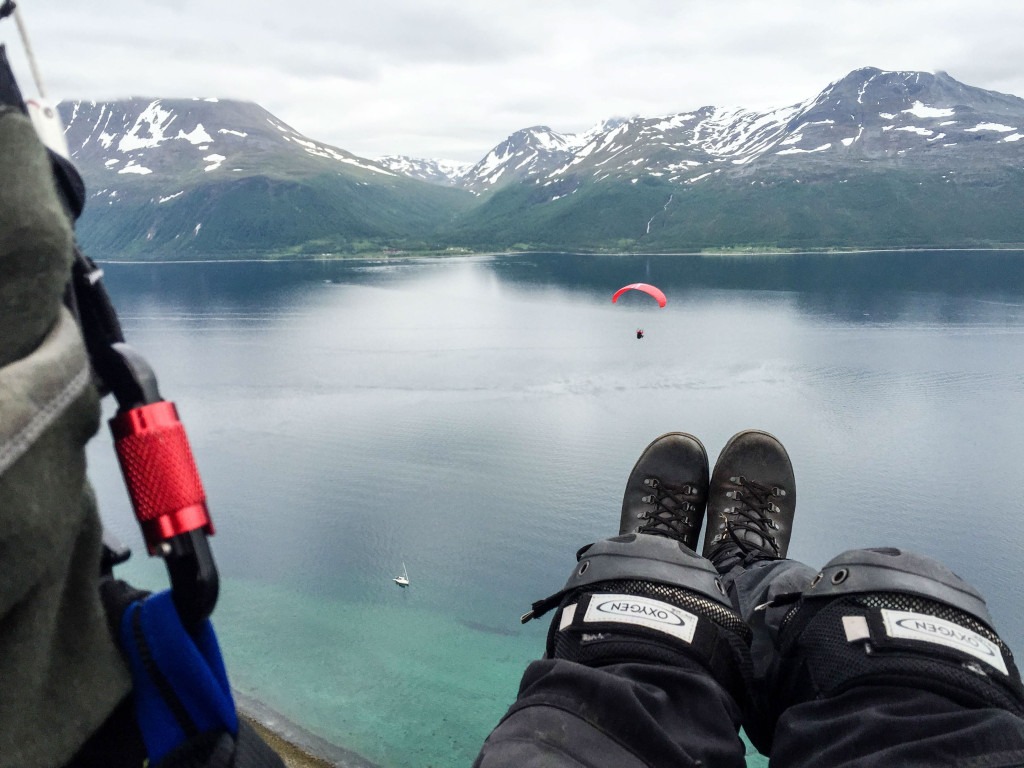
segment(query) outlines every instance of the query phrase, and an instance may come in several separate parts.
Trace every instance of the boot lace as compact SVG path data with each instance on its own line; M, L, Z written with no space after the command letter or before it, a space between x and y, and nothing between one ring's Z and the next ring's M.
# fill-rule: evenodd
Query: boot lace
M735 505L723 512L726 530L721 536L721 542L711 551L709 559L713 560L721 550L735 545L745 557L752 555L778 557L781 552L773 532L780 529L770 516L781 511L772 499L777 496L785 496L785 490L778 487L768 486L741 476L729 479L740 486L740 490L728 491L726 495L736 501ZM755 534L763 543L759 545L749 534Z
M642 497L642 502L654 505L654 509L641 513L640 517L650 520L638 528L638 532L661 535L682 540L695 525L690 514L696 511L696 507L690 500L698 495L698 488L691 484L676 485L668 484L655 477L648 477L643 482L653 490L649 495Z

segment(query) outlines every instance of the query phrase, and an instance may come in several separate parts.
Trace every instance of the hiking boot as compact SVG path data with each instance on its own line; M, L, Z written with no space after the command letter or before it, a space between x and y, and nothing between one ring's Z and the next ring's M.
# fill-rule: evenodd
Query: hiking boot
M643 533L663 536L677 540L690 549L695 551L703 521L708 492L709 467L705 448L697 438L685 433L671 432L657 438L649 444L637 461L627 481L623 498L619 534Z
M786 557L791 536L796 497L794 471L785 448L772 434L756 430L747 430L734 435L722 450L712 474L708 498L708 524L702 554L723 574L738 564L767 559L782 559Z

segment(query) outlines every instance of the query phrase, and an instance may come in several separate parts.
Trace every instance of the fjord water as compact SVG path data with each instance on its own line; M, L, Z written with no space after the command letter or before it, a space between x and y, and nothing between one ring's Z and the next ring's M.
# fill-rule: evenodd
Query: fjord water
M224 584L214 617L234 687L316 734L381 766L467 766L514 696L523 667L542 653L547 620L520 625L519 614L564 583L579 545L616 533L623 484L637 456L654 437L668 430L691 431L705 443L712 461L733 432L752 427L770 430L786 444L796 468L798 504L790 555L817 567L847 548L886 545L910 548L939 558L983 591L1003 636L1024 653L1020 472L1024 443L1024 252L920 252L756 257L524 255L413 260L102 265L128 340L154 363L163 395L177 403L202 472L218 534L212 541ZM106 523L136 551L120 574L152 589L166 585L161 564L145 558L108 442L102 433L90 446L90 467ZM636 291L611 304L614 290L636 280L655 283L669 295L666 309ZM403 590L391 582L405 561L412 585Z

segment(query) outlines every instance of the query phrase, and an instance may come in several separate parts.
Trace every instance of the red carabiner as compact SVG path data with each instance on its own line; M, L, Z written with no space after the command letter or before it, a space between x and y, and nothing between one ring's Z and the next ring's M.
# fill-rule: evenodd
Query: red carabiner
M117 455L136 517L151 555L166 555L166 542L176 536L198 529L211 536L214 531L207 508L205 493L185 431L174 404L166 400L140 406L118 414L110 420Z

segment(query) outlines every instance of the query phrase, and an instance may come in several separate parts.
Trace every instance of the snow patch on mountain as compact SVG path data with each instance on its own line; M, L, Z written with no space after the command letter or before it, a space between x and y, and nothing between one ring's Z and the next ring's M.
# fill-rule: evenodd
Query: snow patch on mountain
M996 132L1010 132L1017 129L1014 127L996 123L979 123L973 127L966 129L966 132L993 131Z
M813 153L825 151L831 148L831 144L828 143L812 149L792 148L788 148L784 150L780 150L775 154L780 155L806 153Z
M393 176L394 173L378 165L318 142L307 140L295 135L292 140L304 148L305 152L315 156L331 159L356 166L379 174Z
M208 144L214 140L205 130L202 123L198 123L194 129L188 133L180 130L176 138L185 140L195 145Z
M900 111L917 117L924 118L950 117L955 114L955 110L951 108L944 108L930 107L925 105L919 101L915 101L911 107Z
M138 165L133 161L129 161L128 165L117 172L120 174L128 174L147 175L153 172L151 169Z

